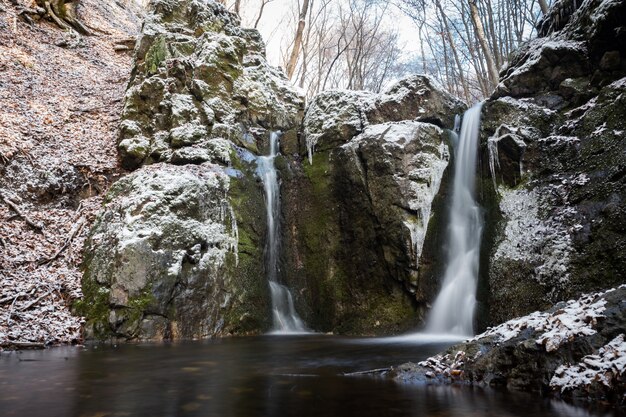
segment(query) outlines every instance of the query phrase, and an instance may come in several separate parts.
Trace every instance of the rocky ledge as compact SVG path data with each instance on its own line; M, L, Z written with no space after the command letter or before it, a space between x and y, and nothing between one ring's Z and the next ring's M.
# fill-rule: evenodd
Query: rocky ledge
M86 337L151 340L208 337L232 334L258 333L269 328L270 314L269 288L265 279L263 245L265 231L263 187L256 173L256 156L265 153L271 131L283 130L286 136L295 137L302 118L305 98L291 86L281 71L268 65L259 31L240 28L239 18L217 2L210 0L152 0L135 50L134 67L125 97L118 146L123 166L134 171L112 186L86 243L82 288L86 298L77 304L77 311L86 317Z
M418 363L406 363L390 371L391 377L404 382L434 384L468 384L502 386L512 389L539 392L566 399L600 401L623 406L626 393L626 345L625 341L626 317L626 284L604 292L587 294L578 299L560 303L549 310L514 319L492 328L468 341L451 347L445 352Z

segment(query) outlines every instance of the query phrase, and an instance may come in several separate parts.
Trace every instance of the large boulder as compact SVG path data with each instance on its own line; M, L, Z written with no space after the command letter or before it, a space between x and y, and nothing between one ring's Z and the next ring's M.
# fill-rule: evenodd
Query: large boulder
M434 384L456 383L498 386L527 391L550 393L561 398L605 402L622 406L625 392L626 364L626 301L626 285L598 293L587 294L578 299L560 303L548 311L538 312L503 323L470 340L452 347L443 353L416 364L408 363L392 369L391 376L401 381Z
M438 284L427 278L425 265L435 260L422 258L424 246L438 246L440 242L444 198L440 192L447 179L446 173L450 157L449 134L444 128L453 128L456 113L462 112L463 104L434 88L426 77L414 76L400 82L381 95L364 92L325 92L313 99L306 112L300 144L300 153L283 160L281 174L283 180L285 263L284 276L305 308L303 312L309 323L319 330L355 334L388 334L415 328L422 321L428 300L432 298Z
M147 339L202 338L216 335L258 333L269 328L271 315L263 252L266 229L263 187L256 174L256 156L266 152L271 131L284 130L287 137L295 137L302 118L304 99L301 93L291 87L281 71L268 65L262 40L257 30L241 29L237 16L213 0L152 0L135 52L135 66L125 98L118 147L124 167L137 170L113 185L86 246L83 288L86 297L77 310L87 317L88 336L100 338Z
M482 291L478 297L490 308L481 318L482 325L492 325L579 295L624 283L626 266L626 125L626 53L624 49L623 31L618 30L626 7L624 2L606 1L574 2L560 1L556 7L562 12L549 14L544 23L546 36L533 41L518 52L502 75L501 83L493 96L484 104L481 125L483 166L481 203L487 210L487 228L481 272ZM551 15L554 20L558 16L565 21L548 23Z
M313 151L325 151L344 143L362 132L367 125L407 120L413 120L431 123L443 128L453 128L455 115L462 113L466 107L464 103L447 93L430 78L422 75L414 75L398 81L380 94L376 94L364 91L325 91L314 97L307 108L303 124L304 143L311 161Z
M137 171L115 183L108 194L105 209L92 229L87 248L87 266L84 289L86 299L83 307L90 320L90 330L95 336L112 334L119 337L156 339L199 338L235 332L243 328L253 329L260 327L261 323L249 323L266 314L266 301L263 296L263 282L258 280L247 281L244 273L239 274L239 231L235 212L227 197L231 187L230 178L221 166L206 163L198 166L152 165ZM235 318L231 315L244 306L246 313Z

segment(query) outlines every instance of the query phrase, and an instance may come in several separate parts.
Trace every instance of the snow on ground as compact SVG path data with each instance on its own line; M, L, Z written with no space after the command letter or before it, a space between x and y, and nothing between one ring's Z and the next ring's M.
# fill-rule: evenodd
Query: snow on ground
M561 393L573 389L589 389L593 383L599 383L609 388L619 383L618 378L623 377L626 373L626 348L625 335L621 334L600 349L598 354L584 356L579 364L571 365L562 365L556 371L550 382L550 386L554 389L560 390Z
M42 21L30 26L17 16L19 8L31 4L26 0L17 0L0 8L0 166L0 328L0 349L80 341L81 319L70 312L71 303L81 297L80 280L83 242L110 182L119 172L116 144L121 104L132 61L129 53L115 51L116 43L131 38L140 26L140 11L128 0L113 2L83 0L78 12L82 21L99 30L97 36L83 37L66 45L68 34L49 22ZM11 205L41 228L30 227Z

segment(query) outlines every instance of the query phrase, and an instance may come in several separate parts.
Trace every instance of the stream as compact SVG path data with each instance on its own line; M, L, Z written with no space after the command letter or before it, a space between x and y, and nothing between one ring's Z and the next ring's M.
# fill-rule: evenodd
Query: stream
M340 416L344 417L391 416L499 416L582 416L615 415L594 413L554 400L541 399L534 395L483 388L405 385L379 377L342 375L346 373L387 367L409 361L419 361L446 348L451 342L409 338L371 339L316 335L225 338L207 341L155 344L127 344L116 346L61 347L39 351L25 351L0 354L0 416L32 417L180 416L250 417L257 416Z

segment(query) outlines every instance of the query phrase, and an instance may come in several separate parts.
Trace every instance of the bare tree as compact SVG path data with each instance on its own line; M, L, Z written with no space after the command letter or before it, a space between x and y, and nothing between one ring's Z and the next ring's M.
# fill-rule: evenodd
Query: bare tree
M266 5L274 0L261 0L261 6L260 6L258 14L253 27L256 29L263 15L264 10Z
M306 23L306 18L308 13L309 7L309 0L304 0L302 6L300 13L296 32L292 50L290 56L289 60L286 67L287 76L290 80L292 78L295 70L298 59L302 45L302 39L304 30Z
M478 40L482 48L488 68L490 80L493 86L497 85L498 77L498 70L497 70L492 51L488 45L484 29L480 18L476 0L469 0L470 12Z
M464 96L469 102L489 95L498 82L498 69L505 64L508 57L520 44L535 33L535 25L541 12L547 10L548 0L487 0L464 0L460 1L438 0L393 0L395 4L414 21L419 31L422 69L429 71L452 93Z

